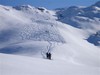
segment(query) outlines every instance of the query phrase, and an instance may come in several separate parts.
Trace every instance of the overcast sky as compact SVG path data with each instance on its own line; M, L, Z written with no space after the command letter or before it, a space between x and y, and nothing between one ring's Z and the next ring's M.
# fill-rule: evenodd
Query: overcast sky
M29 5L27 4L37 7L44 7L50 9L60 8L64 7L75 6L88 6L95 3L95 2L100 1L100 0L0 0L0 4L5 5L13 6L24 5Z

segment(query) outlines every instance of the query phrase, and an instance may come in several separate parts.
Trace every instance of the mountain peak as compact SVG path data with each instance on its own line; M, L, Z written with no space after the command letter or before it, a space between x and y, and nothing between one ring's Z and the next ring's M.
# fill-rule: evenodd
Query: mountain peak
M97 2L93 5L91 6L95 6L100 7L100 1Z
M18 10L23 10L24 9L28 10L29 9L33 9L34 7L30 5L20 5L22 6L18 6L12 7Z

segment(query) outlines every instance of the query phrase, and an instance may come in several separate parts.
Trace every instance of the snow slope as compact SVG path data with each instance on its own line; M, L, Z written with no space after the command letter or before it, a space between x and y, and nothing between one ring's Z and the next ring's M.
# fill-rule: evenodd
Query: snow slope
M29 5L18 6L16 7L12 7L0 5L0 63L1 69L0 67L1 75L57 75L81 75L79 74L86 75L99 75L100 73L100 47L98 46L96 46L90 43L85 39L91 34L83 29L80 29L76 28L64 23L57 21L57 19L55 11L48 10L42 7L37 8ZM44 59L46 57L45 54L45 53L49 51L52 53L52 61Z
M15 9L15 6L14 8L10 7L2 6L1 4L0 17L1 15L0 20L0 24L1 22L0 27L1 25L0 32L0 42L3 46L4 45L12 44L25 41L29 40L38 41L51 41L60 42L64 43L65 42L62 36L59 35L59 31L57 29L56 22L54 22L55 18L56 17L51 16L53 15L53 12L52 11L50 12L45 9L44 8L44 12L37 8L32 7L28 5L27 8L28 7L26 11L26 9L23 9L25 8L27 7L24 7L23 8L22 10L16 10L18 7ZM51 12L52 14L50 14Z
M65 74L70 75L99 75L100 73L100 68L96 67L90 67L82 65L75 64L68 62L64 60L47 60L39 58L27 57L23 56L9 55L4 54L0 54L0 59L1 63L0 68L0 74L3 75L67 75Z

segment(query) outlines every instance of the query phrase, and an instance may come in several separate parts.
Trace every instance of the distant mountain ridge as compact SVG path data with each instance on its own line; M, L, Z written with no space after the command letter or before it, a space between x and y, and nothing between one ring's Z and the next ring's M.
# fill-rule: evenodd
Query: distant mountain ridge
M86 28L86 25L81 23L85 22L92 23L96 24L94 23L100 24L100 1L98 1L98 2L88 7L81 7L73 6L66 9L64 9L60 11L61 10L57 11L58 16L58 20L65 23L69 24L75 27L82 28ZM88 28L90 26L91 27L93 26L89 25L88 24Z

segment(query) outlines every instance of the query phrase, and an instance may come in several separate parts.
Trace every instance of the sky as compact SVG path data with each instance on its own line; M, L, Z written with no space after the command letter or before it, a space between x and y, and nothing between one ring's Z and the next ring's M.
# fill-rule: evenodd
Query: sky
M0 0L0 4L3 5L12 6L25 5L31 5L37 7L44 7L48 9L53 9L65 7L74 6L88 6L93 4L98 1L100 1L100 0Z

